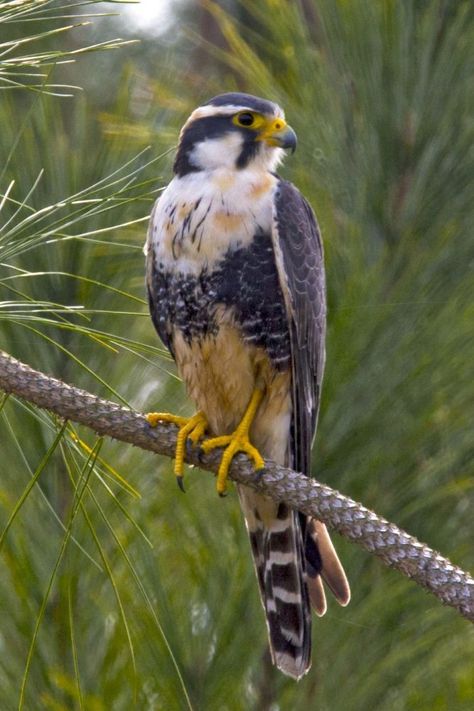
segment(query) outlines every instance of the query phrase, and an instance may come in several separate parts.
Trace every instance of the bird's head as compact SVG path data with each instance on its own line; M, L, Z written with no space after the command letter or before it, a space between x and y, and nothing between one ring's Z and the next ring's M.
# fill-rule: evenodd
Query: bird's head
M175 173L180 176L199 171L225 168L238 170L254 165L266 170L274 170L282 158L284 149L296 150L296 134L286 122L281 108L273 102L242 93L226 93L215 97L192 113L181 130L179 144L174 164Z

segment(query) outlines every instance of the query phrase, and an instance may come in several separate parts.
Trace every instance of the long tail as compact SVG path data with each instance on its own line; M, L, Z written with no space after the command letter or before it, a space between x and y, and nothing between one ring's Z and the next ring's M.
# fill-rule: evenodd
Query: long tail
M325 580L340 603L344 605L349 602L350 594L347 580L324 524L305 517L291 510L284 504L276 504L245 487L238 486L239 494L249 535L263 605L266 615L271 655L274 663L282 672L296 679L301 678L311 667L311 605L319 616L324 614L327 607L321 577Z

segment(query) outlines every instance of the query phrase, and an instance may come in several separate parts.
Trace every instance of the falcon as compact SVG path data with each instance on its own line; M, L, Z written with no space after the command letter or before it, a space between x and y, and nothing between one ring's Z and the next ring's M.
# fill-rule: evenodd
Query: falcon
M174 163L174 176L153 207L146 244L147 286L151 316L158 334L174 358L188 393L199 410L189 419L161 412L146 415L151 426L163 420L179 426L174 469L181 487L187 438L205 451L224 448L217 478L217 493L224 495L231 458L238 452L246 453L260 470L266 458L311 476L311 445L317 424L325 357L326 300L323 249L318 225L310 205L293 185L274 173L286 150L296 149L296 135L276 103L239 92L219 95L194 110L182 128ZM236 485L247 528L268 629L272 662L284 673L298 680L311 666L311 606L320 617L327 610L323 579L340 604L346 605L351 597L348 582L324 524L273 501L243 485Z

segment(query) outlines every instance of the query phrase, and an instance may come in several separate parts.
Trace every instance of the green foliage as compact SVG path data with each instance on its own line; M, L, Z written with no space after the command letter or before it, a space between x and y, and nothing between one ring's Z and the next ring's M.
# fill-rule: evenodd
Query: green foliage
M53 96L71 96L63 90L77 89L79 87L51 83L48 78L52 70L59 63L74 62L77 56L92 52L115 49L130 43L119 39L100 42L81 47L59 48L59 36L90 24L90 18L102 17L106 13L85 13L77 10L85 6L104 5L101 0L86 0L82 2L62 3L55 0L9 0L0 4L0 90L24 89ZM108 0L108 4L120 4L127 0ZM29 32L25 35L24 30L28 27ZM65 20L70 20L69 24L64 24ZM54 45L48 46L52 40Z
M78 46L47 33L73 21L50 16L81 13L81 5L43 2L0 3L0 33L13 18L18 38L34 35L37 51L26 69L47 74L30 80L37 91L3 92L0 110L2 133L0 167L0 346L32 365L98 393L141 408L191 411L170 361L152 331L144 302L142 246L150 207L171 173L168 152L189 109L216 93L237 88L279 100L299 137L299 150L282 171L302 189L316 209L325 239L329 304L328 359L314 467L314 475L394 521L465 568L472 566L473 455L472 302L472 91L473 14L469 2L404 2L248 0L232 4L232 15L223 13L222 4L209 4L226 44L196 35L196 25L181 28L181 40L172 46L158 37L154 72L137 49L121 48L111 81L121 77L114 105L99 104L95 71L97 54L81 60L77 70L54 64L78 54ZM177 492L168 461L95 437L10 398L1 402L0 547L4 572L0 579L1 630L0 696L3 708L48 709L335 709L471 709L474 702L472 631L467 622L365 553L337 539L353 588L352 604L344 611L332 603L325 618L315 621L313 670L297 685L271 669L266 651L266 633L245 533L234 494L219 502L209 476L188 472L186 497ZM0 89L5 79L31 86L29 79L10 74L24 65L23 44L14 44L0 58ZM79 77L86 98L57 99L56 76L63 87ZM92 42L81 34L82 46L107 46L110 18L104 17ZM198 71L197 58L211 70Z

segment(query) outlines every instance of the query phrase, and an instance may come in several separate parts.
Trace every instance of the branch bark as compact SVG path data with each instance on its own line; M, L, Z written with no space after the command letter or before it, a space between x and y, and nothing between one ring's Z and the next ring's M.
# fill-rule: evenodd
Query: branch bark
M353 500L308 477L268 461L263 475L256 473L244 455L235 457L230 473L232 479L253 488L277 501L284 501L294 508L325 522L328 526L377 556L386 564L414 580L437 597L445 604L455 608L467 619L474 621L474 579L467 573L418 540ZM105 435L172 458L175 450L177 428L173 425L163 423L152 429L142 414L107 401L34 370L0 350L0 388L41 408L49 410L59 416L87 426L100 435ZM217 473L220 457L218 451L204 456L198 448L188 447L186 462Z

